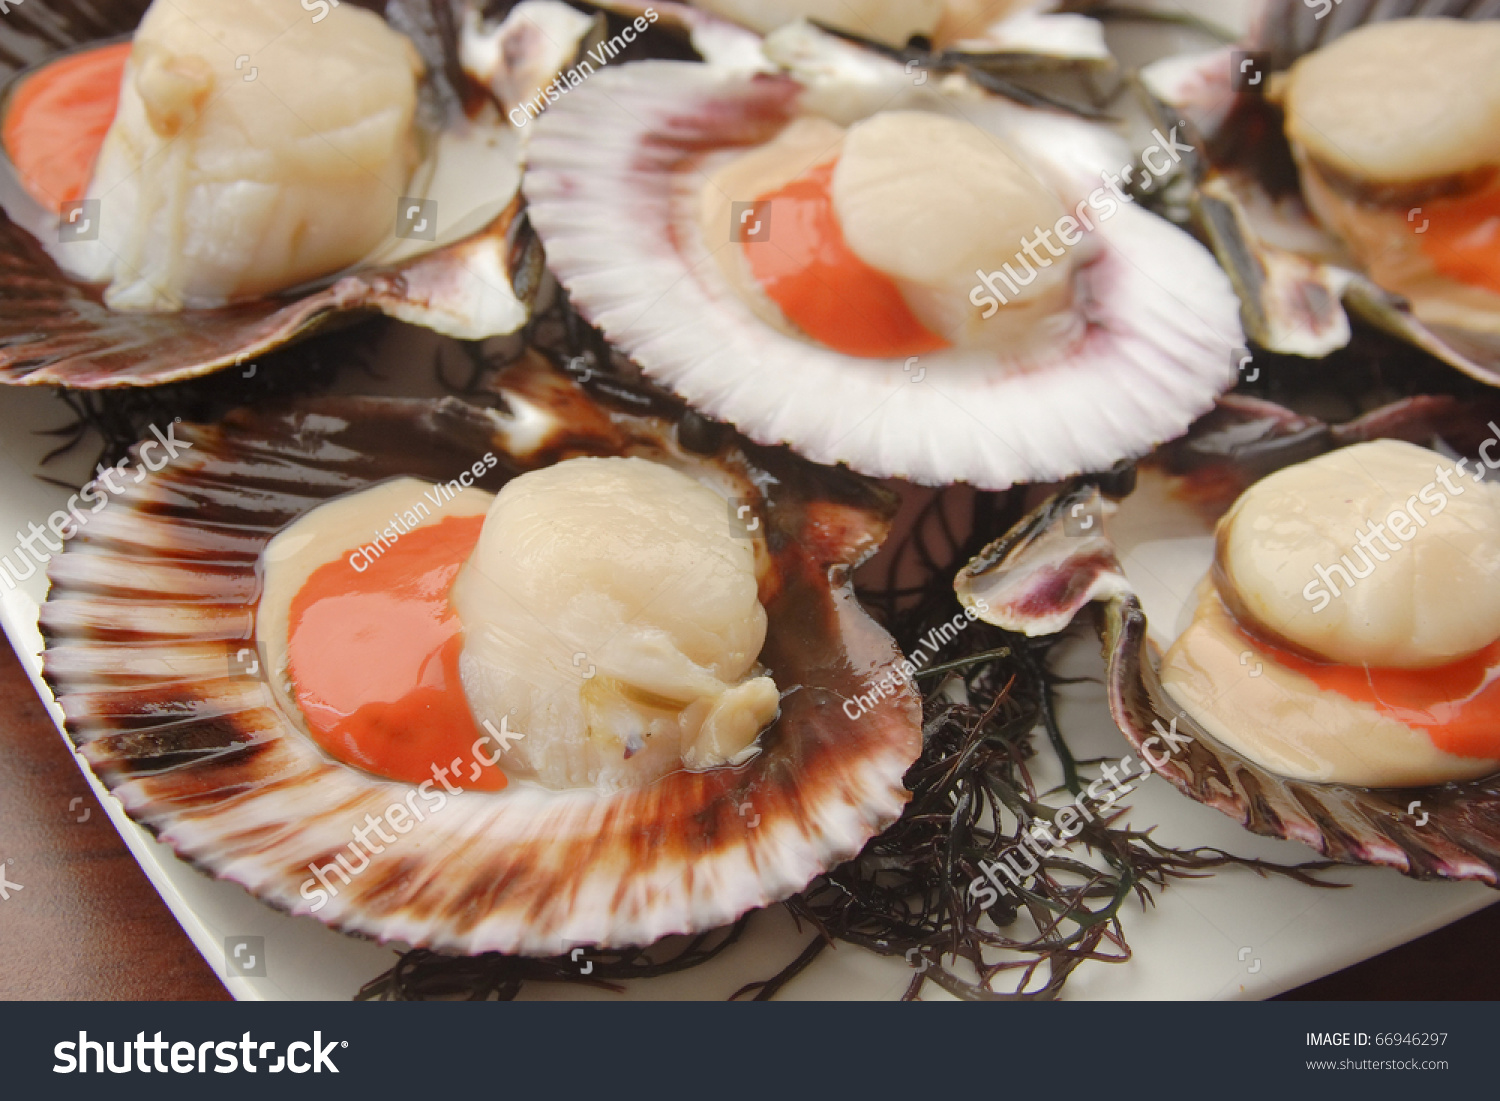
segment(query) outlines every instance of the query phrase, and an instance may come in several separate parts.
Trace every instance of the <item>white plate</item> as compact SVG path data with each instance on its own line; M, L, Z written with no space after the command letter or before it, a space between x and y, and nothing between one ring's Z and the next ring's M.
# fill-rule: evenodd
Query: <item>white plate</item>
M1329 891L1234 870L1172 885L1147 909L1129 901L1121 919L1134 956L1127 964L1085 963L1070 978L1064 996L1077 999L1193 999L1269 997L1418 937L1498 900L1495 892L1473 884L1419 883L1384 869L1350 868L1328 877L1351 886ZM296 918L271 910L234 884L211 880L178 859L128 818L80 761L82 769L124 840L190 938L236 998L245 999L346 999L396 961L396 950L331 932L312 918ZM67 410L47 393L12 388L0 391L0 534L0 554L14 554L8 533L45 520L69 495L37 479L40 460L54 442L35 430L67 421ZM675 976L633 983L625 997L645 999L724 998L748 981L768 978L798 953L811 937L778 908L757 916L743 941L713 963ZM1155 827L1158 840L1178 846L1214 846L1245 856L1295 863L1316 857L1301 845L1253 837L1220 813L1188 800L1154 777L1131 796L1130 825ZM1107 715L1097 641L1080 635L1058 654L1059 671L1093 676L1097 682L1064 688L1059 717L1078 758L1123 757L1130 749ZM781 992L786 998L889 999L900 996L911 976L906 964L841 944ZM62 715L40 677L42 641L36 624L46 585L38 575L11 592L0 581L0 620L61 730ZM382 356L384 383L373 384L364 375L351 380L350 392L432 393L426 337L412 330L394 329ZM266 978L229 975L224 941L243 936L264 937ZM1111 30L1111 38L1127 61L1162 48L1161 33L1128 27ZM47 476L79 484L88 479L92 441L44 470ZM1162 8L1191 8L1228 26L1243 25L1243 3L1198 0ZM532 986L526 996L542 998L614 998L582 987ZM1035 772L1043 789L1060 781L1061 773L1044 749ZM1173 34L1187 48L1204 43ZM929 986L927 997L945 996ZM1202 576L1197 566L1184 577Z

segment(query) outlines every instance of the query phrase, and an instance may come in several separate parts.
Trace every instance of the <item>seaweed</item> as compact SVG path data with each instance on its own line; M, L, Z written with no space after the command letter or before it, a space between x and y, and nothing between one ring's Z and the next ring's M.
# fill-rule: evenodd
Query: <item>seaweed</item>
M405 953L395 967L363 987L355 1000L514 1000L527 982L571 983L619 993L625 980L651 978L707 963L739 940L749 918L744 918L730 926L691 937L671 938L650 948L613 950L589 949L585 959L580 952L544 960L491 953L470 957L453 957L423 949Z

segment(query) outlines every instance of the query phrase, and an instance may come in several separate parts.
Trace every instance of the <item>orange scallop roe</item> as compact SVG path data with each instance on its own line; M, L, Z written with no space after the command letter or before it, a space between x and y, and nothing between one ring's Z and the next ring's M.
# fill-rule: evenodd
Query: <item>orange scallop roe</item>
M59 212L63 204L81 199L87 192L97 156L116 113L124 69L132 47L126 42L72 54L42 68L21 83L9 103L0 139L26 190L49 210Z
M1313 681L1319 688L1372 707L1383 716L1427 734L1437 749L1456 756L1489 760L1500 760L1500 639L1476 653L1445 666L1420 669L1381 668L1318 662L1279 648L1241 631L1246 643L1268 659Z
M792 324L818 343L848 355L872 358L898 358L926 353L950 346L931 332L914 316L893 279L862 261L847 245L834 207L830 189L835 161L818 166L779 189L761 197L760 202L772 204L773 221L769 238L741 242L754 278Z
M1491 187L1479 194L1461 199L1440 201L1429 206L1422 215L1429 223L1419 237L1422 250L1437 272L1454 281L1478 287L1500 295L1500 188ZM1417 228L1423 223L1413 218Z
M478 541L485 517L453 517L409 532L361 572L345 559L326 564L314 572L293 601L290 618L289 663L294 696L316 742L336 759L383 777L412 784L438 780L440 768L449 770L451 786L483 791L503 790L508 780L497 766L485 763L494 752L474 750L486 736L476 726L460 681L459 660L463 645L462 623L448 600L453 583Z

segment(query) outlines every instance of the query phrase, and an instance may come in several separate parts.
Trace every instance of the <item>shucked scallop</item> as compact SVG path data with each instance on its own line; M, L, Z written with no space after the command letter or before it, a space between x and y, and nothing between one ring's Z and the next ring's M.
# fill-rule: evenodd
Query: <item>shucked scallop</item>
M762 207L788 229L776 235L774 249L719 249L714 257L734 289L761 318L792 337L811 339L851 356L918 355L953 345L1024 355L1076 340L1083 319L1074 306L1076 268L1094 255L1093 243L1076 239L1070 251L1057 240L1035 260L1016 259L1013 244L1031 236L1033 226L1053 226L1068 213L1052 189L1024 166L1024 155L968 122L925 110L885 111L844 129L818 116L799 117L767 144L727 161L702 184L699 227L709 240L732 216L731 194L769 195ZM820 239L834 227L810 226L793 241L788 222L819 217L802 198L811 184L821 192L824 219L833 222L842 241ZM1006 288L997 280L994 294L975 284L977 276L1008 264L1022 285Z
M1319 221L1339 237L1376 284L1407 299L1418 320L1500 338L1500 64L1500 22L1428 18L1369 23L1300 59L1274 88L1286 111L1286 134L1298 163L1304 196Z
M527 736L508 747L499 762L507 774L533 778L553 788L641 786L681 767L714 767L742 759L779 706L778 688L770 677L752 675L766 635L766 613L758 598L754 542L733 532L724 498L680 472L642 458L578 458L517 478L502 490L490 511L480 540L454 587L452 600L468 635L461 664L464 687L476 715L505 716Z
M1414 878L1500 882L1500 639L1442 664L1404 668L1340 661L1305 644L1273 640L1265 624L1231 608L1215 558L1226 554L1213 529L1248 489L1258 499L1234 521L1270 560L1245 582L1252 595L1339 619L1307 586L1327 567L1343 598L1374 612L1386 627L1406 621L1428 638L1441 622L1462 635L1442 647L1450 655L1477 644L1488 631L1472 631L1462 603L1473 601L1476 622L1490 613L1495 577L1480 577L1484 555L1469 565L1421 543L1450 518L1437 502L1478 499L1500 460L1492 446L1500 398L1424 395L1397 401L1344 424L1327 424L1265 401L1230 394L1189 432L1140 463L1127 483L1067 486L976 557L955 581L960 600L989 622L1031 636L1056 633L1093 601L1107 662L1105 682L1112 717L1144 762L1186 796L1228 815L1256 834L1306 843L1335 861L1393 867ZM1346 482L1362 514L1354 525L1339 524L1334 471L1359 461L1366 472ZM1373 521L1406 546L1397 552L1374 540L1388 561L1352 552ZM1331 542L1335 557L1321 562L1297 555L1299 533ZM1421 558L1441 569L1456 569L1450 594L1440 591L1446 578L1413 575ZM1360 623L1348 616L1331 641L1357 639ZM1348 554L1352 586L1330 568ZM1479 530L1493 532L1492 503L1480 511ZM1441 453L1396 441L1442 440ZM1303 509L1282 509L1305 488L1311 496ZM1337 522L1327 533L1317 518L1321 507ZM1415 592L1436 602L1433 608L1411 607ZM1384 495L1364 485L1391 477ZM1277 483L1264 498L1255 490L1271 478Z
M1139 208L1121 186L1133 160L1125 143L1107 130L1061 113L1023 107L984 92L959 75L918 85L899 63L796 23L761 43L771 73L710 64L646 62L599 73L535 123L524 190L550 264L581 312L651 377L763 443L786 443L813 460L929 484L965 481L990 489L1107 468L1181 432L1235 377L1235 349L1244 341L1232 288L1207 251L1183 232ZM1168 170L1184 146L1176 130L1160 134L1154 163Z
M1495 63L1500 53L1500 23L1425 17L1366 24L1295 62L1277 93L1286 110L1286 134L1305 164L1327 173L1348 187L1394 191L1446 183L1461 187L1465 177L1500 164L1500 70Z
M152 5L142 20L125 67L117 112L101 147L85 199L100 203L99 237L60 254L72 275L106 285L105 302L114 309L154 310L209 307L268 294L350 266L374 250L390 231L397 198L405 192L419 158L415 118L423 64L411 42L376 14L349 4L336 6L318 26L301 26L303 11L288 0L176 0Z
M1168 57L1141 70L1141 82L1161 117L1188 121L1203 137L1193 212L1244 300L1247 331L1255 344L1281 354L1322 357L1349 345L1357 319L1408 342L1490 386L1500 385L1500 269L1496 266L1495 233L1500 221L1500 147L1496 144L1500 10L1488 3L1304 3L1300 0L1259 0L1245 41L1197 55ZM1255 73L1234 71L1236 63L1257 65Z
M768 622L759 598L753 540L735 537L723 497L672 468L643 458L579 457L515 477L495 497L468 486L434 486L404 478L328 503L301 518L268 545L257 638L290 715L333 757L381 776L416 783L455 771L457 785L495 791L517 777L558 790L643 787L680 768L711 768L745 760L779 706L775 681L754 671ZM493 749L470 752L487 734L500 740ZM474 468L482 472L498 464L491 452Z
M183 460L127 489L90 540L56 559L42 620L49 644L45 667L81 753L134 817L185 857L278 907L355 933L451 951L557 955L579 945L644 945L670 934L708 930L796 892L896 820L909 796L902 781L921 748L920 701L909 685L851 720L840 705L901 665L898 647L859 605L850 575L886 536L895 502L864 480L729 436L712 454L685 451L648 391L597 399L531 357L501 377L498 412L455 401L328 399L273 413L240 411L217 427L179 425ZM488 593L450 605L451 580L469 557L488 574L525 584L523 605L553 621L502 624L533 639L533 653L476 645L473 682L457 668L495 606ZM351 712L410 769L399 778L311 735L296 689ZM612 679L606 707L584 710L589 726L556 722L544 705L519 722L527 701L547 702L509 663L550 664L539 684L575 701ZM318 573L332 602L320 626L328 645L299 659L295 611ZM368 682L390 668L440 691L403 710L398 685ZM436 659L413 664L388 650L407 652L420 604L433 621L420 631ZM252 663L252 637L286 630L289 646ZM634 737L662 740L662 760L639 748L626 761ZM374 820L396 842L360 847ZM626 505L598 487L646 497ZM549 508L562 515L562 530L547 531ZM555 493L588 495L571 510ZM624 620L615 639L593 631ZM692 719L670 727L662 711Z
M1040 352L1078 340L1084 321L1075 301L1077 271L1097 254L1096 242L1075 239L1073 249L1054 237L1049 248L1040 243L1033 277L1009 245L1030 239L1035 227L1052 227L1071 214L1054 189L1026 165L1026 154L962 120L925 111L886 111L859 122L847 130L829 189L835 215L850 249L867 265L892 277L914 317L954 346L990 348L998 352ZM988 293L975 285L980 273L1003 272L1010 262L1016 286Z
M0 277L0 383L95 388L157 385L244 364L341 316L374 311L470 341L510 333L524 325L542 277L540 251L521 217L520 176L524 137L479 85L504 77L545 83L576 56L593 22L555 0L529 0L525 12L545 24L546 34L498 36L472 11L456 21L446 0L387 0L384 21L365 5L268 0L104 5L60 0L46 6L18 7L7 16L3 132L7 171L0 171L0 244L12 264ZM469 74L458 61L484 62L497 37L505 41L502 67Z
M1419 668L1443 665L1474 653L1500 636L1500 485L1473 480L1445 456L1407 442L1383 440L1355 445L1272 474L1249 489L1218 524L1217 579L1233 609L1268 638L1331 661L1384 667Z
M1214 737L1282 776L1373 787L1406 787L1483 777L1500 769L1500 741L1494 730L1500 704L1500 489L1425 448L1395 439L1356 444L1280 470L1251 486L1219 521L1214 569L1199 591L1194 619L1162 659L1162 687Z

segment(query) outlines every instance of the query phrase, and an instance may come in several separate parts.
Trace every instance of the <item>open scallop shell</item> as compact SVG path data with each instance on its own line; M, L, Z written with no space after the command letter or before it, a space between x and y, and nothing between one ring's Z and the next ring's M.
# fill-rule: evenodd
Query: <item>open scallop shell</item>
M519 194L520 137L504 127L493 130L494 151L485 155L485 163L509 159L516 166L507 178L484 177L457 183L455 173L444 174L431 197L484 219L478 229L419 253L407 241L386 260L375 260L309 290L212 309L165 313L120 312L104 307L100 290L73 280L60 270L38 239L55 240L56 220L25 194L6 163L3 185L9 217L0 216L0 385L58 385L78 389L148 386L202 376L259 356L341 316L376 311L453 336L475 339L512 332L526 323L540 270L540 254L526 233ZM142 0L98 5L77 0L15 6L5 18L5 35L0 41L0 79L7 80L62 53L131 33L148 5ZM443 106L458 129L475 127L458 119L457 22L448 0L398 0L390 5L368 2L414 39L430 64L429 97Z
M1395 438L1430 446L1438 440L1468 455L1492 433L1485 423L1500 414L1500 400L1471 404L1447 397L1412 397L1334 427L1264 401L1230 396L1182 438L1140 464L1133 490L1119 502L1108 500L1095 484L1078 485L1054 496L967 566L955 582L961 601L971 606L981 596L991 610L982 618L1027 635L1053 634L1090 603L1097 601L1111 711L1125 737L1175 788L1237 820L1254 833L1299 841L1340 862L1389 866L1415 878L1473 880L1500 887L1500 777L1424 788L1379 790L1292 780L1276 775L1214 740L1164 694L1157 675L1160 656L1182 628L1182 614L1213 556L1213 525L1244 489L1263 475L1338 447L1376 438ZM1141 746L1157 734L1156 723L1194 739L1174 755L1152 754Z
M523 470L580 454L639 454L691 472L752 503L763 529L771 564L762 589L770 624L761 660L783 689L780 717L761 735L759 755L742 767L672 774L649 788L603 796L514 785L503 794L461 793L383 852L315 915L342 930L460 952L556 954L576 945L640 946L669 934L712 928L798 891L818 873L850 857L898 817L909 796L902 778L921 748L920 705L910 687L850 721L841 704L902 659L892 639L859 608L849 574L885 537L894 508L890 498L857 478L742 446L732 435L709 455L691 452L678 442L673 412L636 393L628 403L596 399L535 360L508 372L499 383L503 409L493 412L456 400L326 399L278 413L238 413L218 427L175 426L192 449L118 498L52 566L52 592L42 612L46 672L81 754L132 816L189 860L291 913L310 913L310 865L325 866L347 848L366 814L379 816L414 790L330 760L278 710L270 686L236 657L254 635L260 552L278 530L327 499L400 474L445 481L491 450L503 460L482 486L490 491Z
M1247 333L1261 347L1281 353L1320 358L1349 344L1352 316L1418 347L1487 385L1500 386L1500 350L1493 337L1420 322L1401 298L1377 286L1356 268L1341 242L1316 222L1304 203L1279 112L1259 98L1266 81L1236 92L1232 82L1236 60L1255 53L1266 77L1289 67L1299 58L1365 23L1407 17L1441 17L1478 20L1500 18L1500 4L1487 0L1338 0L1337 5L1289 0L1262 0L1246 43L1197 55L1165 59L1141 71L1141 84L1159 118L1188 119L1201 136L1192 143L1209 152L1199 163L1194 218L1230 275L1243 302Z
M763 444L787 443L812 460L932 485L959 481L993 489L1104 469L1179 434L1233 383L1242 335L1237 301L1210 253L1182 231L1131 204L1098 225L1099 255L1079 271L1080 307L1089 322L1084 339L1051 357L1011 363L995 353L951 349L908 359L855 359L779 332L760 320L730 287L710 254L731 240L705 242L697 225L698 166L706 155L766 141L803 109L845 124L881 109L912 108L954 112L1035 155L1086 195L1131 158L1123 140L1085 121L988 95L959 75L918 85L899 63L799 24L772 35L763 48L784 70L770 73L691 63L647 62L599 72L534 124L524 189L551 268L583 314L654 379Z

